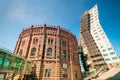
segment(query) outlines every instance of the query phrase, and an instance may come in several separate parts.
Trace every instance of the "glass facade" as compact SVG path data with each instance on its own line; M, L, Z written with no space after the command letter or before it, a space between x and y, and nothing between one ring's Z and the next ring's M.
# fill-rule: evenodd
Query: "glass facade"
M31 62L17 56L13 55L13 53L11 53L8 51L0 48L0 72L2 72L7 71L7 72L11 71L16 73L20 73L29 74L31 73L31 67L29 67L33 64Z

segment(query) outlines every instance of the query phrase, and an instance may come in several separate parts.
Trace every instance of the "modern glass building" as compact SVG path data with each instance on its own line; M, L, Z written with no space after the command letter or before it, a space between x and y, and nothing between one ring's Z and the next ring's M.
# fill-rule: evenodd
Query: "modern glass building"
M80 35L80 44L83 48L84 54L87 55L87 63L89 66L89 70L99 69L103 67L106 68L104 67L111 69L113 67L119 66L120 64L120 60L111 44L102 27L99 20L98 8L96 4L94 7L84 13L81 17L81 21L80 24L81 22Z
M32 69L32 62L27 60L23 58L13 54L13 52L5 48L0 46L0 80L6 80L11 79L12 80L15 75L16 74L27 75L31 75Z

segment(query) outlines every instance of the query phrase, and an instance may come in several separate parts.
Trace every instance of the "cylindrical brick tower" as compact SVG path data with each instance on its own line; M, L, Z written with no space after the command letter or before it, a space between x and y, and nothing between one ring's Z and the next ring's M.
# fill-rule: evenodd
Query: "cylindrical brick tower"
M70 31L63 29L58 26L52 26L44 24L45 25L41 25L33 26L33 24L30 28L24 29L23 30L20 34L16 44L15 50L14 51L16 54L17 55L21 56L29 60L33 61L34 65L34 67L35 73L33 77L39 80L75 80L81 80L81 73L79 60L79 56L77 50L78 47L77 42L75 35L73 35Z

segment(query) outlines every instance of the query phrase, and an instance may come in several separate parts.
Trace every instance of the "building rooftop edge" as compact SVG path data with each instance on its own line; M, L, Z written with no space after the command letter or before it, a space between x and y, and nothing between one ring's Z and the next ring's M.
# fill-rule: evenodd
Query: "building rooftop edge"
M82 18L84 14L89 13L89 11L90 11L96 7L97 7L98 10L98 5L96 3L93 7L87 10L82 14L80 18Z
M76 37L77 36L68 29L66 29L62 27L59 26L61 25L53 25L47 24L49 25L45 24L41 24L39 25L32 25L28 27L23 29L22 32L26 30L28 30L32 28L38 28L47 27L54 28L58 28L67 32L70 33Z

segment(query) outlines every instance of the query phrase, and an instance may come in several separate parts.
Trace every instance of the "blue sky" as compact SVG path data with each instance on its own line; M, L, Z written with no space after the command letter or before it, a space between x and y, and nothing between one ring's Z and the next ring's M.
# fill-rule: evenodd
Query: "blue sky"
M14 50L19 33L21 32L23 28L26 28L32 25L37 25L47 23L45 24L59 25L64 28L68 29L76 35L77 39L79 39L80 21L80 17L85 11L90 9L91 8L96 4L98 4L100 22L110 41L117 52L120 55L120 14L120 10L119 8L120 4L120 0L0 0L0 45L7 48L11 50Z

